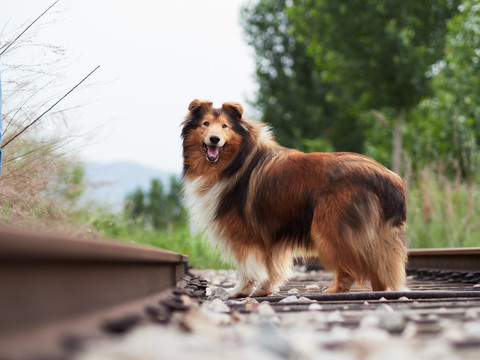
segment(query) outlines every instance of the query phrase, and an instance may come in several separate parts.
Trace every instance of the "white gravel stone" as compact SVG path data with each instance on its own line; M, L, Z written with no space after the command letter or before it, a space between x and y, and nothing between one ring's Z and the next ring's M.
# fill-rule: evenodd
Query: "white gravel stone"
M385 304L380 304L377 308L376 312L386 312L393 313L394 311L394 310L391 305Z
M215 288L210 288L211 290L209 297L211 299L219 298L220 299L224 301L228 299L229 297L229 292L223 288L221 287L213 287Z
M203 310L210 311L217 313L226 313L230 312L230 307L223 302L220 298L216 298L211 301L207 302L205 302L201 305L201 309Z
M476 321L471 321L464 323L465 335L466 333L467 338L476 340L480 339L480 320L474 320Z
M292 347L287 337L280 332L277 327L268 322L263 322L259 324L258 335L258 341L263 347L285 359L291 358L293 351Z
M300 296L297 301L303 303L310 303L314 301L315 300L312 300L306 297Z
M406 317L402 313L396 312L392 312L394 313L389 313L381 314L379 323L379 327L393 333L398 333L402 332L405 328L406 324Z
M442 337L446 340L452 342L458 342L464 339L465 339L465 331L462 326L459 326L451 325L444 328L442 332Z
M402 333L402 337L408 339L412 339L416 337L418 333L418 328L417 324L410 322L408 322L403 332Z
M261 317L268 317L275 316L276 314L275 310L273 309L271 305L266 302L263 302L262 304L261 302L255 310L255 314L256 313Z
M466 310L465 314L465 318L468 319L475 319L479 318L480 310L479 308L470 308Z
M366 343L370 343L383 342L389 340L390 336L388 332L379 328L373 327L367 327L369 328L357 329L353 331L351 339L355 342Z
M297 302L298 300L297 296L293 295L291 296L289 296L279 301L281 303L290 303Z
M322 310L323 308L320 304L316 303L313 303L309 305L308 309L312 311Z
M217 313L203 309L192 309L182 315L181 315L179 320L177 320L182 327L188 331L200 334L208 334L218 336L220 330L217 325L225 325L231 322L229 315L222 313Z
M377 314L368 314L362 318L359 324L359 327L362 328L378 327L380 323L380 316Z
M342 315L340 311L337 310L327 315L327 321L330 322L344 322L345 320L345 319Z
M349 340L351 339L352 334L352 330L339 326L335 326L328 332L327 341L328 344L338 344L345 343Z

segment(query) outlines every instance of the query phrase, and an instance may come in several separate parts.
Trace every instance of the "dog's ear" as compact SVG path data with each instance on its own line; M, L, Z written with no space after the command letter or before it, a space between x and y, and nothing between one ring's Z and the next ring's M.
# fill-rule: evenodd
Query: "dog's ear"
M230 116L234 119L236 120L240 120L242 118L243 114L243 108L239 103L231 102L227 102L229 103L225 103L222 105L222 109Z
M212 101L195 99L189 105L188 110L193 114L198 114L202 112L205 112L211 109L213 104Z

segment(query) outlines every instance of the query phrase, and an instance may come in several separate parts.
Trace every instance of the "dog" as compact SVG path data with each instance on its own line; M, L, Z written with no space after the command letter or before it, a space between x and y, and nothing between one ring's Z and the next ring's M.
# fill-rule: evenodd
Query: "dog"
M212 102L196 99L189 104L187 116L182 123L183 157L183 187L185 203L189 211L192 230L205 233L209 240L220 247L221 253L234 259L240 280L230 292L230 297L266 296L275 292L292 274L294 252L299 251L316 254L325 268L334 271L333 283L324 293L348 292L355 281L362 284L369 281L373 291L400 290L405 286L407 253L405 236L406 210L405 196L401 177L372 159L359 154L343 152L331 153L306 153L283 147L276 142L269 127L264 123L247 119L243 115L243 107L237 103L224 103L221 108L213 108Z

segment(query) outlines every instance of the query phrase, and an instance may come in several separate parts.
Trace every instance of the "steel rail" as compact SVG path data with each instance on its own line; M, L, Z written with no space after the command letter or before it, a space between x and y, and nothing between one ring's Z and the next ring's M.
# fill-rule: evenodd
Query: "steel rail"
M436 249L410 249L408 255L408 268L415 269L430 269L445 270L468 271L480 271L480 248L440 248Z
M342 301L371 301L375 300L379 301L384 300L391 300L408 301L422 299L452 299L473 298L480 299L480 291L466 291L426 290L419 291L379 291L357 292L326 294L305 294L304 297L313 300L321 302ZM267 297L259 297L255 299L258 301L268 301L273 303L285 299L285 296L271 296Z
M15 353L20 340L26 338L50 342L61 331L85 322L85 319L95 320L111 318L132 308L133 304L147 303L164 296L166 290L173 289L186 270L187 256L158 249L132 245L113 241L90 240L6 229L0 229L0 353L11 350Z
M407 269L413 269L448 270L455 271L480 272L480 248L472 247L464 248L408 249L408 258ZM313 269L323 268L317 257L313 256L308 256L304 257L297 257L294 264L301 265L305 265Z

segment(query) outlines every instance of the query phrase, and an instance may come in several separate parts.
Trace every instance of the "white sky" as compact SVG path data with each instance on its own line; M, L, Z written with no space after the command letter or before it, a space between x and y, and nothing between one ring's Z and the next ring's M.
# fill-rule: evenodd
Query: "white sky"
M195 98L211 99L217 107L226 101L237 101L246 105L246 99L253 99L256 88L253 78L254 70L253 50L246 45L240 24L240 9L246 0L164 0L158 1L138 0L134 1L106 0L60 0L40 25L32 29L38 42L63 46L68 52L67 66L62 70L66 75L64 88L69 89L96 66L101 66L83 89L71 94L60 107L82 104L87 104L68 113L68 126L72 132L83 133L82 143L76 145L79 156L84 160L105 162L130 161L158 169L181 172L180 123L186 114L189 102ZM21 25L33 20L55 0L2 0L0 6L0 31L10 34ZM1 79L5 82L11 74L3 73Z

